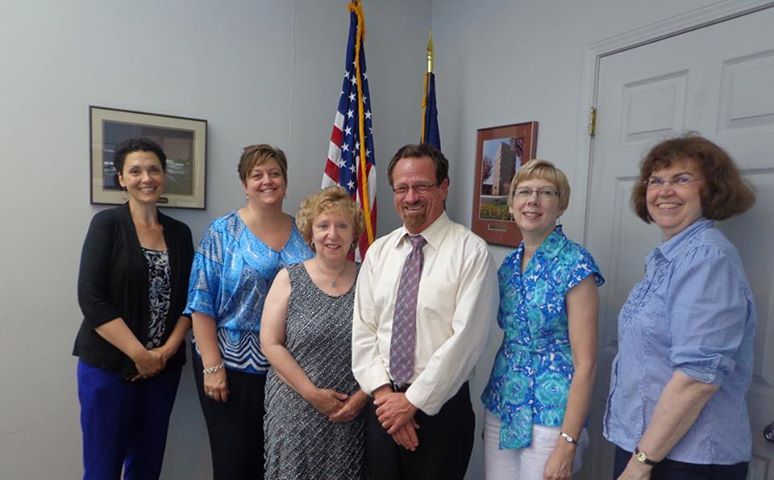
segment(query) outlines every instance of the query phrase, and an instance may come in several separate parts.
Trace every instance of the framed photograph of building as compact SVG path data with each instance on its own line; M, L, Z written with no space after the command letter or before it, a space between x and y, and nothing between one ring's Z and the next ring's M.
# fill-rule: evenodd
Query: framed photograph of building
M206 142L207 120L100 107L90 105L90 198L92 204L121 204L127 201L127 196L118 183L117 174L113 166L113 155L116 145L122 140L134 137L146 137L158 143L167 155L167 181L164 194L159 201L161 207L205 209L206 163Z
M511 180L521 165L535 156L536 152L538 125L537 121L478 129L477 140L472 221L472 230L491 244L515 246L521 241L521 235L509 211L507 203Z

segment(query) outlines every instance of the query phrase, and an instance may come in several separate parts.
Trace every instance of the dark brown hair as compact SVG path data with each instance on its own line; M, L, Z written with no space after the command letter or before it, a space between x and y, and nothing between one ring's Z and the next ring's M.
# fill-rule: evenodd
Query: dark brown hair
M647 210L646 195L647 187L646 183L654 171L669 167L675 162L687 161L698 167L705 181L700 191L703 217L714 220L723 220L744 212L751 208L755 201L755 193L743 178L735 164L727 152L716 144L697 134L687 134L687 135L666 140L653 147L641 162L639 180L634 186L631 196L631 204L637 216L647 223L653 221Z
M240 159L238 166L239 177L243 184L246 182L247 177L255 166L261 165L270 159L274 159L279 166L285 183L287 184L287 160L284 152L280 149L267 144L257 144L244 147Z
M448 161L440 150L429 144L425 143L421 144L409 144L402 147L397 151L390 161L388 168L388 180L391 187L393 184L392 173L398 161L404 158L418 158L427 157L431 158L434 164L436 173L436 182L439 186L445 179L448 179Z
M161 147L154 141L144 137L124 139L116 145L113 157L113 164L117 174L123 174L123 168L126 156L131 153L138 151L144 151L154 153L160 162L163 171L166 172L166 162L167 158L165 153Z

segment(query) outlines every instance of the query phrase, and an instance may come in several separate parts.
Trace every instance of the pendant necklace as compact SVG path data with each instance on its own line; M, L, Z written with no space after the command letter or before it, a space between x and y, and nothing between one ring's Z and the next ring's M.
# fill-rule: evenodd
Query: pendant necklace
M331 284L332 289L337 287L337 283L338 281L347 269L345 264L345 267L338 274L333 280ZM320 267L319 262L316 258L315 262L319 271L324 274L324 270Z

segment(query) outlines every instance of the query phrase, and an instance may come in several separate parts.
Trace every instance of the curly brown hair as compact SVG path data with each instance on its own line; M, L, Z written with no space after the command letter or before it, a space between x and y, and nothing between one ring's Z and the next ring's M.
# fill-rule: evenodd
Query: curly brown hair
M353 241L356 243L365 229L365 225L362 210L343 188L335 185L324 189L315 194L308 197L301 202L299 210L296 215L296 224L300 232L309 246L314 250L312 239L312 227L315 219L322 214L332 210L338 211L350 216L353 229Z
M714 220L723 220L747 211L755 203L755 194L751 186L743 179L739 170L727 152L716 144L695 133L690 133L684 136L668 139L652 147L640 164L640 176L632 191L631 198L632 207L638 217L650 224L653 220L648 212L646 198L647 182L654 171L670 167L674 162L687 161L692 162L701 172L704 182L700 192L701 196L702 216Z

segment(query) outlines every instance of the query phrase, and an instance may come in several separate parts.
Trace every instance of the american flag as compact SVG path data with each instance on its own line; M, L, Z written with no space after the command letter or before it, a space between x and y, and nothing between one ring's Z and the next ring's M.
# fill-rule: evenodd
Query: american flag
M351 196L363 210L366 226L366 230L359 240L355 255L356 261L362 261L368 248L375 238L376 230L376 173L373 142L372 116L364 49L365 25L362 8L358 1L353 1L348 6L350 12L350 25L345 64L344 80L335 117L322 183L323 188L334 185L339 185L348 191Z

